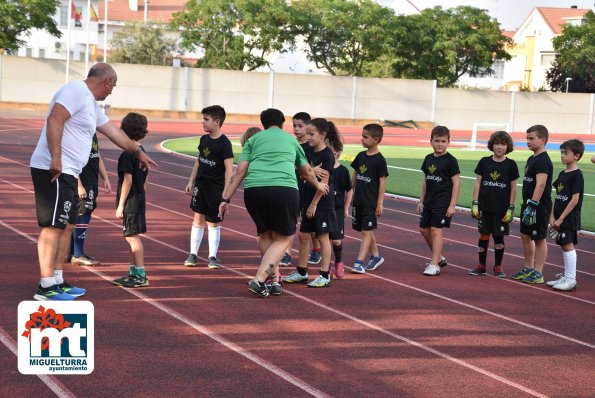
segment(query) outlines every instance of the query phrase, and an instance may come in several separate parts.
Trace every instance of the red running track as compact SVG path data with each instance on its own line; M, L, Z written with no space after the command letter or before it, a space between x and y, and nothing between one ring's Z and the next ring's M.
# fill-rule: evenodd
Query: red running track
M223 225L220 255L226 267L220 270L182 267L187 250L191 215L184 189L193 160L158 151L161 140L185 134L152 128L145 144L160 167L149 173L148 204L148 234L143 238L151 287L134 290L113 287L108 281L127 272L127 246L121 235L120 221L115 219L114 194L101 194L89 231L87 252L100 258L105 265L94 268L65 266L69 282L85 287L95 307L95 371L87 376L56 376L42 379L18 373L15 353L17 304L31 299L39 277L35 242L38 235L28 162L39 133L40 120L0 119L0 245L3 255L1 262L4 288L0 292L0 395L28 397L51 394L82 397L163 396L235 397L256 395L406 397L594 396L595 304L595 239L581 236L579 246L579 290L573 293L557 293L544 286L534 286L490 276L469 278L465 272L475 264L477 232L468 214L456 214L452 228L446 232L445 252L450 264L439 277L429 278L421 275L429 253L418 232L413 203L387 199L377 235L386 262L375 272L364 275L348 275L328 289L309 289L304 286L287 286L282 296L259 299L248 292L246 283L259 265L253 225L243 207L240 193L234 198L232 212ZM505 268L510 274L522 265L522 251L516 223L507 241ZM118 151L101 136L102 152L114 186ZM560 249L551 244L545 273L548 280L563 269ZM343 257L349 262L356 256L359 237L348 229ZM205 261L206 238L199 253Z

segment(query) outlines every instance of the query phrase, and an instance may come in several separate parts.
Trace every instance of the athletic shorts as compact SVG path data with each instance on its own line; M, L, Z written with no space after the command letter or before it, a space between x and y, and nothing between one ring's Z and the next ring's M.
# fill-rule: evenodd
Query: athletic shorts
M534 225L528 226L521 222L520 225L520 233L526 235L530 236L531 240L541 240L545 239L548 235L548 223L551 210L551 204L541 204L537 207L536 218L536 222ZM523 212L527 205L523 204L521 207L521 218Z
M204 214L206 221L213 223L219 223L223 221L219 217L219 207L221 203L222 194L224 189L223 187L206 187L202 189L195 183L192 193L190 207L195 213Z
M77 200L77 209L78 215L85 215L90 214L94 211L97 206L97 200L98 186L85 186L84 188L86 189L87 195L86 199L81 199L76 194Z
M561 229L559 234L556 240L556 244L560 245L561 246L572 243L574 245L575 245L579 242L577 238L578 234L576 230L565 229Z
M35 195L36 211L38 223L39 227L55 227L61 229L65 229L67 224L76 224L76 196L78 181L74 176L62 173L57 180L51 183L51 176L49 170L30 168Z
M329 233L329 238L332 240L343 240L344 238L344 208L336 208L335 211L336 216L337 226L336 230Z
M137 235L146 232L146 219L144 213L129 213L123 212L123 236L126 237Z
M431 227L436 228L450 228L451 218L453 217L447 217L446 214L447 208L439 208L433 209L425 205L422 212L420 216L420 228L427 228Z
M376 209L367 207L359 206L352 206L352 228L356 231L369 231L377 229L377 224Z
M299 192L296 188L271 186L273 187L260 187L246 188L244 191L244 202L248 211L256 226L257 232L259 235L267 231L273 231L285 236L291 236L295 234L298 214L300 209L299 206Z
M490 234L493 236L502 236L509 235L509 224L502 221L503 215L498 213L488 212L481 212L480 218L478 221L478 230L480 234Z
M336 214L334 209L322 210L317 210L313 218L308 218L306 215L306 210L305 207L302 211L302 215L300 228L300 232L306 233L310 233L314 232L316 236L324 234L328 234L337 230L337 223Z

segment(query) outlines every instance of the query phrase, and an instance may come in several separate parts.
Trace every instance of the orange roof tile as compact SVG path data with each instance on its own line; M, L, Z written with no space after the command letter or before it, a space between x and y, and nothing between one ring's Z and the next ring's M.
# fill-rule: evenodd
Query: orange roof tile
M562 33L563 26L568 22L568 18L574 18L581 17L589 11L591 10L587 9L559 8L540 7L535 8L539 11L554 33L554 34L558 35Z
M503 30L501 31L502 35L503 35L511 39L512 39L516 31Z
M138 0L138 11L130 11L129 0L108 0L108 20L125 22L140 21L144 21L144 9L145 7L144 0ZM182 10L187 0L149 0L148 11L148 20L152 22L161 23L168 23L172 18L172 14ZM98 11L99 22L105 20L105 0L99 0Z

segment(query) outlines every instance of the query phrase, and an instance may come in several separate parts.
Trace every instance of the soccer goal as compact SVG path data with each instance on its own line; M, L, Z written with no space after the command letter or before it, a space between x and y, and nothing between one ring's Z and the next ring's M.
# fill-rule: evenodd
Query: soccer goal
M478 133L481 132L488 132L490 133L501 130L508 132L510 132L510 125L507 123L492 123L474 122L473 125L471 140L468 148L471 150L476 150Z

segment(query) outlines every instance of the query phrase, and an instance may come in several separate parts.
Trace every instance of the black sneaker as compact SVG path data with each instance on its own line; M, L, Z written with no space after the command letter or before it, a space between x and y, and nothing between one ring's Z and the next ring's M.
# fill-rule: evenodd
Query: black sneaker
M117 286L122 286L123 283L128 281L130 279L134 278L135 276L134 274L130 274L130 273L122 277L116 279L112 281L112 285L113 284Z
M267 288L270 294L273 295L281 295L281 294L283 291L283 287L281 283L277 282L272 282L271 284L267 286Z
M188 267L195 267L197 266L197 262L198 260L196 255L191 253L190 253L187 258L184 262L184 265Z
M471 270L469 272L468 270L468 275L475 276L485 275L486 273L486 266L485 266L480 265Z
M135 275L133 276L122 283L121 286L127 288L136 288L145 287L149 286L149 281L147 277L145 276Z
M447 262L446 258L442 257L443 258L439 261L438 266L441 268L446 267L448 264L448 260Z
M264 283L259 283L256 279L249 282L249 290L260 297L265 298L269 296L269 291L267 288Z

